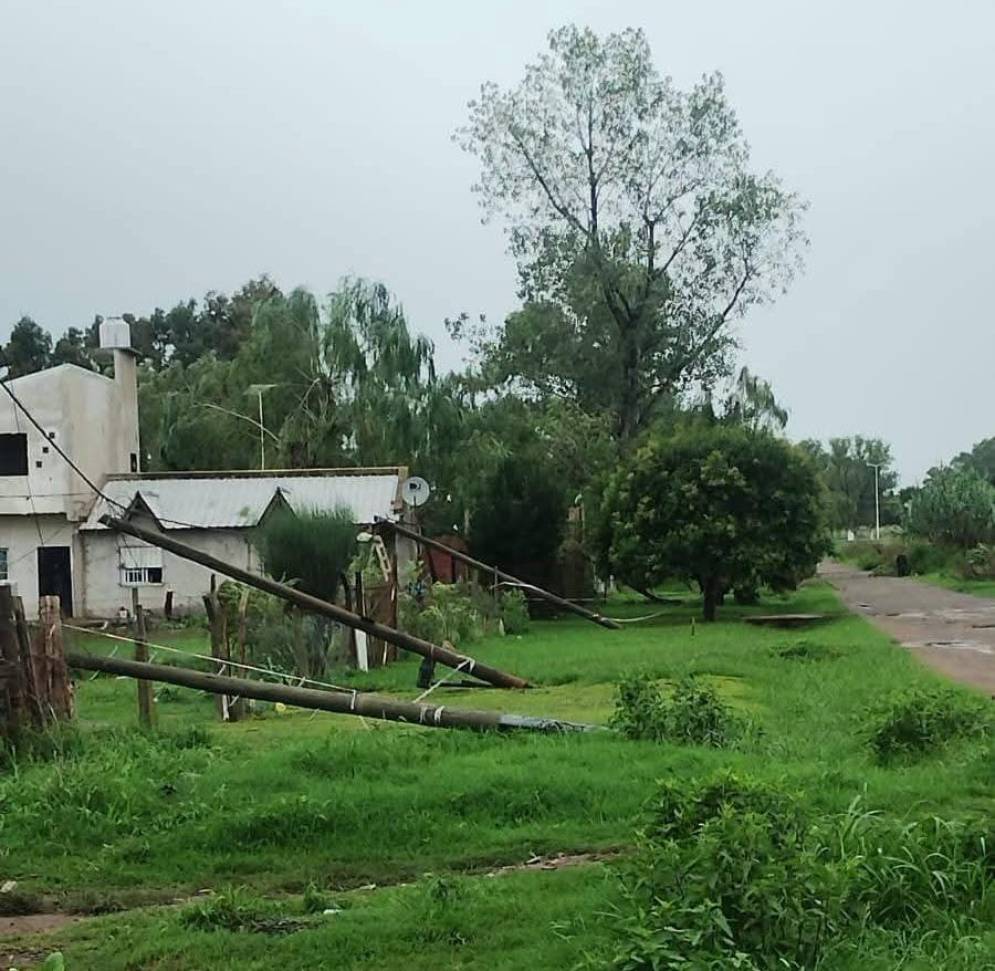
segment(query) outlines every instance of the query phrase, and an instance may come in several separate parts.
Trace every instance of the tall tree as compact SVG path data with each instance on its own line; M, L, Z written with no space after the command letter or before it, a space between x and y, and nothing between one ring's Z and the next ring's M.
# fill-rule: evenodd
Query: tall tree
M830 522L836 529L850 529L862 526L873 526L875 521L875 464L878 468L882 523L896 522L900 519L901 509L896 493L898 474L894 468L890 446L881 440L858 436L830 438L827 449L819 441L807 440L799 444L814 461L820 472L827 494Z
M52 350L52 339L48 332L28 316L22 316L12 329L10 338L0 354L0 362L8 368L7 378L14 378L50 367Z
M83 329L70 327L66 332L55 344L50 359L52 365L68 363L90 370L99 370L92 356L92 349L88 342L87 333Z
M751 173L747 145L718 75L709 76L686 92L656 72L644 33L631 29L603 38L571 25L549 34L549 50L527 68L523 81L507 91L487 82L470 108L470 120L455 136L463 147L481 160L481 177L475 189L487 214L506 218L529 320L512 322L512 333L497 338L503 353L522 343L515 327L543 332L535 341L551 365L550 384L570 387L597 361L602 383L612 387L609 403L619 438L629 440L649 424L658 406L697 380L707 382L728 371L728 353L735 343L729 322L787 285L799 263L801 203L771 174ZM521 353L509 371L527 383L536 383L535 369Z
M973 469L995 486L995 436L976 443L969 452L962 452L951 461L954 466Z

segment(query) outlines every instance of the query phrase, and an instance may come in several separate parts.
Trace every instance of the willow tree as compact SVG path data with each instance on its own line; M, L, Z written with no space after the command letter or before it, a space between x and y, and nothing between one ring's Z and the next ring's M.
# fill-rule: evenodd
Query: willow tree
M535 340L553 367L565 368L568 394L578 377L614 387L609 403L619 439L628 440L647 426L661 405L694 382L709 382L729 373L729 355L735 341L730 323L753 305L770 300L792 280L804 239L799 220L802 204L774 175L750 170L748 145L717 73L683 91L657 72L643 31L630 29L603 37L571 25L549 34L548 51L527 67L523 81L509 89L486 82L456 140L481 161L481 176L474 188L487 215L505 218L532 329L559 328L554 354ZM526 342L516 359L527 383L534 380L535 349Z

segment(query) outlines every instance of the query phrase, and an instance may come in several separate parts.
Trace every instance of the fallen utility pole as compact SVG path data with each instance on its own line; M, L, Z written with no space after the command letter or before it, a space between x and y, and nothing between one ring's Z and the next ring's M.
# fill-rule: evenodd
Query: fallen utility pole
M155 530L149 529L110 515L103 515L99 521L105 526L130 535L245 584L262 590L312 613L323 615L347 626L452 668L461 670L481 680L502 688L527 688L528 681L477 661L469 657L354 613L346 609L264 576L258 575L219 559Z
M211 674L191 669L74 652L67 652L66 662L74 668L151 681L159 681L216 694L238 696L343 714L435 727L509 731L526 730L543 732L596 731L603 727L548 718L462 709L386 698L372 694L332 692Z
M476 559L458 550L453 549L438 541L427 537L395 522L378 517L375 522L379 526L384 527L421 545L444 553L461 562L487 573L508 584L519 587L565 610L573 613L609 629L622 629L615 621L537 586L519 579L493 566Z

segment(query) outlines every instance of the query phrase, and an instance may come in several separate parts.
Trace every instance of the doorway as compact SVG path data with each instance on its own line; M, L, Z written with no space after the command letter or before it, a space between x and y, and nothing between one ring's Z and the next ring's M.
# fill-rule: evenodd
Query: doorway
M39 596L55 595L59 597L63 615L69 617L73 615L73 601L70 547L66 546L38 547L38 588Z

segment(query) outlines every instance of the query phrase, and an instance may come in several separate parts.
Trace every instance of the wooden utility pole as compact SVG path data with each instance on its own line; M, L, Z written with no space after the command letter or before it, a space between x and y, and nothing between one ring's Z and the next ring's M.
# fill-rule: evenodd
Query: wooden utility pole
M138 662L148 662L149 656L145 615L144 609L140 602L138 587L132 587L132 609L135 627L134 648L134 659ZM154 728L155 720L154 700L152 682L140 678L137 682L138 713L140 726L145 729Z
M15 743L19 736L25 720L24 673L16 623L14 599L8 586L0 586L0 736Z
M604 727L546 718L501 713L496 711L476 711L387 698L369 693L326 691L203 673L190 669L72 652L66 657L70 665L81 669L166 682L212 693L239 695L271 702L281 702L299 707L431 727L510 731L527 730L543 732L598 731Z
M496 589L500 581L518 587L559 607L565 611L571 612L609 629L620 629L620 625L611 619L574 603L535 585L527 583L505 572L490 564L485 563L435 540L424 536L398 523L378 517L376 521L379 527L391 530L397 535L406 537L423 546L440 551L476 569L493 575Z
M121 518L105 515L99 520L103 525L140 539L248 585L262 590L299 607L305 611L326 616L343 624L422 656L432 658L439 663L464 672L498 687L509 688L528 688L528 681L477 661L467 656L367 618L361 617L341 607L264 576L260 576L212 556L158 531L142 527Z
M215 577L212 577L211 592L203 597L206 612L209 623L211 647L211 655L219 661L218 674L226 674L229 668L221 662L230 659L227 642L227 618L216 591ZM232 720L230 700L227 695L220 694L215 698L218 717L223 721Z
M37 695L39 706L43 712L42 719L70 719L74 713L74 700L72 687L65 659L61 606L59 596L41 596L39 603L39 624L33 654L36 659L35 674L39 685Z

